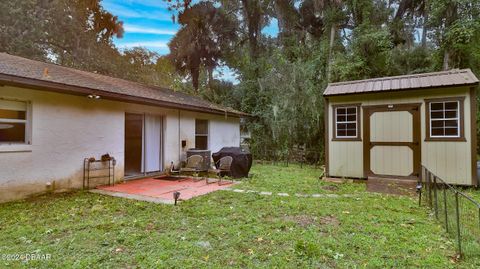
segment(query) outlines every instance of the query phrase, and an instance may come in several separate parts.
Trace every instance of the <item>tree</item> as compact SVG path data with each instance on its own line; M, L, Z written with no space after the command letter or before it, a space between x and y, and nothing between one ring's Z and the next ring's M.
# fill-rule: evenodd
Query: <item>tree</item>
M208 70L209 78L209 83L213 83L213 70L218 64L219 60L222 55L227 53L236 37L235 32L235 25L231 19L223 12L215 7L212 3L206 2L201 2L186 9L179 15L178 20L182 27L169 44L170 51L170 55L178 71L183 72L189 72L191 76L194 89L198 91L200 70L202 66Z
M475 39L477 41L480 34L480 23L478 18L480 17L480 1L476 0L472 1L448 0L429 1L429 8L430 12L429 23L434 32L432 36L436 46L440 49L442 56L441 63L442 69L446 70L457 67L463 67L472 60L472 56L478 55L472 48L476 47Z
M25 1L1 1L0 6L0 50L10 53L38 60L51 60L60 64L77 68L111 74L117 72L111 72L115 66L110 59L117 59L120 55L111 42L113 37L122 37L123 33L122 22L115 16L103 9L99 0L80 1L54 0L49 1L31 0Z
M50 49L50 53L56 56L59 63L81 69L106 73L110 70L111 66L105 66L110 63L103 60L102 54L115 54L116 50L113 48L112 37L122 37L123 33L123 23L119 21L117 17L104 10L100 4L100 0L91 0L85 1L77 0L73 1L59 0L52 0L48 6L48 10L53 23L46 30L47 35L45 40L45 44Z

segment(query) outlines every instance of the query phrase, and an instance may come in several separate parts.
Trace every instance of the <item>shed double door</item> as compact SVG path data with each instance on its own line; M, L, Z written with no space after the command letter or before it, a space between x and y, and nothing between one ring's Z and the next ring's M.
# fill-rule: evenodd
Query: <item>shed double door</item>
M363 107L364 115L364 172L366 177L383 177L404 178L409 179L418 178L421 167L420 127L420 104L391 104L389 105L369 106Z

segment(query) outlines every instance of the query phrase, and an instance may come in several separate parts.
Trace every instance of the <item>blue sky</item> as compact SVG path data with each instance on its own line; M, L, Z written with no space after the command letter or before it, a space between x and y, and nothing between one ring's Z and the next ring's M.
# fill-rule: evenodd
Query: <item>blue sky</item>
M125 33L123 38L114 40L115 45L121 49L130 48L140 46L159 53L163 55L169 53L168 43L181 26L172 22L172 12L167 9L167 3L162 0L102 0L103 6L106 10L119 17L120 20L124 22ZM230 70L226 67L222 67L216 77L236 82L234 70ZM272 21L272 23L263 30L264 33L272 36L277 34L278 30L276 21Z

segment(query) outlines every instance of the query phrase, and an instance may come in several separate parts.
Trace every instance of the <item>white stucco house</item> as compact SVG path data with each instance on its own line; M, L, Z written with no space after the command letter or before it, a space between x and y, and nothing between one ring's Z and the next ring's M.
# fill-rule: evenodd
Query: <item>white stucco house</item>
M214 152L228 146L240 146L240 118L247 114L210 103L199 98L170 90L141 84L120 79L0 53L0 202L13 200L44 192L54 183L56 191L82 188L84 158L99 157L107 153L116 159L115 180L120 181L130 177L139 177L164 170L171 162L178 163L185 159L186 150L192 148L208 149Z

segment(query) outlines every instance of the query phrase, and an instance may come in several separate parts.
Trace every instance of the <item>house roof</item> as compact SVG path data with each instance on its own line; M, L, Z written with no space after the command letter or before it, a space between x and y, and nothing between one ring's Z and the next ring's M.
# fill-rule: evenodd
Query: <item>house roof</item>
M168 89L152 86L98 74L65 67L59 65L32 60L4 53L0 53L0 85L7 85L27 87L40 90L54 91L56 92L86 96L90 94L98 95L105 99L139 103L170 108L240 117L249 115L248 114L214 104L197 97Z
M354 94L365 93L388 92L395 91L431 88L475 85L479 83L478 78L474 75L470 69L464 69L460 70L456 69L456 70L428 73L408 75L378 78L362 80L333 83L329 84L324 92L324 96L330 96Z

